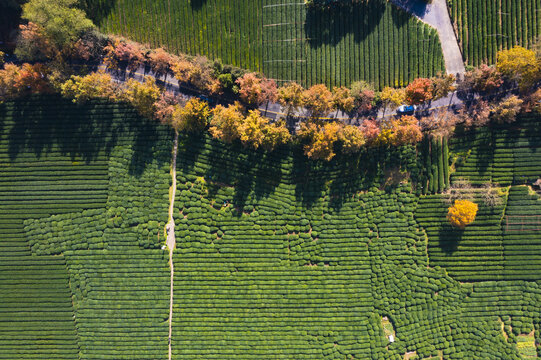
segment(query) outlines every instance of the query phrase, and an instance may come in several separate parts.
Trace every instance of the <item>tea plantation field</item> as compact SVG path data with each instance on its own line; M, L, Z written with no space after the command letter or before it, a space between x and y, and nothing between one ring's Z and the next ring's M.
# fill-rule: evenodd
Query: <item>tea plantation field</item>
M477 66L483 63L492 64L496 62L496 55L498 51L518 45L530 48L541 34L541 2L537 0L497 0L493 1L475 0L453 0L449 2L450 14L455 26L465 60L471 65Z
M425 25L397 7L383 0L377 0L328 11L307 10L303 1L277 0L190 0L153 1L147 0L106 2L97 0L89 0L92 14L97 14L95 20L105 32L120 34L154 47L166 46L170 51L204 55L214 59L221 59L224 63L263 72L267 76L282 81L296 81L306 86L321 83L329 85L350 85L353 81L366 80L380 88L386 85L403 86L420 76L429 77L444 69L444 64L440 43L435 29Z
M512 129L498 128L460 135L459 139L394 149L371 149L351 158L339 155L329 163L309 162L298 148L281 148L272 153L256 152L214 141L205 135L198 137L181 136L177 162L177 192L174 211L176 237L172 343L173 359L401 359L406 355L414 359L520 359L526 333L540 341L541 288L539 268L539 229L532 225L518 237L516 221L508 226L506 218L541 215L541 198L522 184L524 143L530 142L529 151L535 153L534 119L524 118ZM168 355L169 271L167 251L161 250L169 200L172 133L141 118L128 106L94 102L81 107L54 97L37 97L0 105L1 210L0 315L0 359L162 359ZM494 171L475 157L479 141L489 138L493 147L492 157L503 151L510 160L507 183L501 182L501 204L492 208L481 203L477 221L460 235L446 226L444 196L437 191L446 185L445 169L475 179L473 168L487 169L481 176L492 178ZM382 320L386 316L395 335L394 343L385 337ZM454 159L464 153L464 160L445 166L444 155ZM401 184L391 172L403 171Z

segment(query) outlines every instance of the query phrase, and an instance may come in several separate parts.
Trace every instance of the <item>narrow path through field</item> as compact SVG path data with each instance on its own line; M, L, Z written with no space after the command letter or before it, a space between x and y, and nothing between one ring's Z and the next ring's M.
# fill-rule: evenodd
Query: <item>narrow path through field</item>
M176 162L178 147L178 132L175 131L174 143L173 145L171 167L172 184L170 190L169 220L166 226L167 239L166 244L169 251L170 281L170 298L169 321L168 353L168 359L172 360L172 328L173 306L174 273L173 254L176 244L174 217L173 219L174 202L177 188L176 183Z
M444 56L447 73L456 75L465 73L465 68L458 42L453 28L448 9L446 4L446 0L434 0L428 5L425 0L392 0L393 3L411 13L417 17L422 21L435 28L438 32Z

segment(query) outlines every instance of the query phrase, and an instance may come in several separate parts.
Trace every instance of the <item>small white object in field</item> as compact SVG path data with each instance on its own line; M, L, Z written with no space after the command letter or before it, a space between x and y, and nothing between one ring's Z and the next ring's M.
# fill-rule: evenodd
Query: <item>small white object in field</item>
M389 340L392 344L395 340L393 335L389 335Z
M166 249L166 246L164 245L162 245L161 249L164 250Z

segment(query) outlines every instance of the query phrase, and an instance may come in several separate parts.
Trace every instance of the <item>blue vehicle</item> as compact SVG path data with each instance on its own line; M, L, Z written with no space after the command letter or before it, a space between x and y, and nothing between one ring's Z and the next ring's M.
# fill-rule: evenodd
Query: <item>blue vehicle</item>
M417 106L411 105L402 105L397 109L397 113L401 115L412 115L415 113L416 107Z

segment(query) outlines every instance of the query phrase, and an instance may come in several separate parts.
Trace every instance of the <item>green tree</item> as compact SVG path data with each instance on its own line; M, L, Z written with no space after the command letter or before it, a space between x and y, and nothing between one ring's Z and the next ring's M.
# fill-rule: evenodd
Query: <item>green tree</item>
M40 26L51 43L57 49L61 51L67 48L80 37L83 32L90 30L94 28L92 21L87 18L85 12L75 6L78 4L77 0L31 0L23 6L23 12L21 17Z

